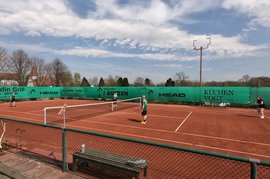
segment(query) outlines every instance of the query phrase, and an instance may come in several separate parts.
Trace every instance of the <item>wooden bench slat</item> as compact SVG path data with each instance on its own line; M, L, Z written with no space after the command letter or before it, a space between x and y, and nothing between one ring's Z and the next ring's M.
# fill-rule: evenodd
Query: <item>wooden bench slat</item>
M91 148L86 148L84 152L79 151L74 153L73 156L73 168L77 168L76 163L82 160L82 161L92 163L97 163L101 165L105 165L107 166L114 167L134 173L135 172L137 176L138 176L141 171L144 170L144 176L146 179L147 173L147 168L148 162L145 160L127 156L117 154L107 151Z

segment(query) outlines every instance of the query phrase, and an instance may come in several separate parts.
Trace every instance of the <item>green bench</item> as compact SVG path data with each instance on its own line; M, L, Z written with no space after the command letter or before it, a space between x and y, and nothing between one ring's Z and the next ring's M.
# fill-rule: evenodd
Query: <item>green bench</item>
M73 153L73 160L72 169L73 171L77 171L79 165L84 163L98 165L102 167L106 167L109 169L113 169L111 170L117 169L119 172L128 174L128 176L132 176L130 178L134 177L137 179L139 179L140 175L140 174L143 170L143 173L144 179L148 178L147 177L147 169L148 161L131 157L121 155L106 151L92 148L85 148L85 152L79 151Z

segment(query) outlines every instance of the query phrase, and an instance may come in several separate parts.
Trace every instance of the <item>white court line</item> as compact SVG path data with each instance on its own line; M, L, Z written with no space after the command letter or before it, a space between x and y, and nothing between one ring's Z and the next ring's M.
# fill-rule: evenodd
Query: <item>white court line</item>
M266 116L267 115L263 115L267 118L270 119L270 117Z
M192 146L196 146L204 148L210 148L222 151L225 151L252 155L255 156L259 156L263 157L270 158L270 156L257 154L253 153L249 153L241 151L232 150L228 149L214 147L202 145L198 145L190 143L183 142L171 140L164 139L151 137L139 135L136 135L128 133L123 133L107 130L98 129L94 128L85 127L78 125L74 125L70 124L67 126L73 126L73 127L89 129L98 131L107 132L118 134L123 134L129 136L138 137L160 141L170 142L172 143L188 145ZM270 146L269 144L259 143L245 141L239 140L235 140L233 139L216 137L203 135L198 135L194 134L182 133L185 135L191 135L203 137L208 138L218 139L227 141L231 141L245 143L254 144L259 145ZM149 130L156 131L171 133L175 134L174 132L163 130L152 129L137 127L133 127L131 128L145 129ZM85 121L95 123L105 124L119 126L131 127L132 126L124 125L114 125L116 124L98 122L90 121L85 120ZM20 117L20 118L29 120L28 118ZM38 120L30 119L30 121L36 121ZM5 115L8 116L10 115Z
M140 135L136 135L128 133L117 132L108 130L99 129L86 127L75 125L67 125L69 126L78 127L76 128L81 128L90 129L98 131L107 132L118 134L130 136L143 138L152 139L160 141L162 141L176 143L180 144L191 145L191 146L195 144L190 143L182 142L171 140L164 139L151 137Z
M225 141L236 142L248 144L260 145L270 147L270 144L254 142L250 141L239 140L235 139L219 137L196 134L188 133L179 132L178 134L186 135L191 136L206 138L211 139L223 140ZM84 120L79 120L81 121L89 123L101 124L114 126L121 127L130 128L141 129L151 131L157 132L161 132L175 134L175 132L166 130L164 130L149 128L139 127L127 125L116 124L103 122L96 121Z
M42 116L43 116L43 111L42 110L28 111L27 112L17 111L3 110L0 111L15 113L20 114L29 114L33 115L37 116L35 115ZM42 114L35 114L35 112L42 112ZM17 116L13 116L14 118Z
M162 118L172 118L179 119L179 117L171 116L157 115L147 114L147 116L150 116ZM117 112L125 114L133 114L135 113L121 111L114 111ZM182 119L183 119L183 118L182 117Z
M136 137L144 138L149 139L166 142L170 142L180 144L188 145L192 146L196 146L204 148L210 148L223 151L239 153L252 155L255 156L259 156L263 157L270 158L270 156L266 155L262 155L254 153L250 153L234 150L227 149L214 147L202 145L198 145L190 143L183 142L171 140L169 140L158 138L151 137L140 135L136 135L128 133L117 132L113 131L98 129L94 128L90 128L76 125L68 125L70 126L82 128L95 130L97 131L108 132L116 134L131 136Z
M192 113L191 111L186 118L184 120L178 127L175 131L176 133L179 129L189 117Z
M16 101L16 105L21 104L22 105L30 103L49 103L46 101L50 101L48 100L39 100L35 101ZM4 102L0 105L7 105L8 106L10 102Z
M31 121L40 122L44 122L42 121L31 118L29 118L21 117L17 118L13 116L9 115L2 115L4 116L0 116L0 117L5 118L6 117L10 117L12 119L17 119L21 120L25 119L25 121ZM11 121L12 121L12 120L11 119Z
M102 124L114 126L120 127L131 128L137 129L141 129L157 132L162 132L176 134L172 131L165 130L159 129L147 128L143 127L131 126L129 125L115 124L103 122L94 121L84 120L79 120L82 121L92 123L98 124Z
M205 138L221 140L235 142L258 145L270 147L270 144L254 142L250 141L240 140L228 138L219 137L204 135L188 133L179 132L179 134L192 136ZM175 134L175 132L166 130L155 129L151 128L146 128L133 126L127 125L116 124L103 122L87 120L79 120L81 121L89 123L103 124L107 125L124 127L129 128L141 129L146 130L157 132L159 132L170 133ZM20 119L24 119L32 121L43 122L43 121L32 119L30 118L20 117ZM5 115L3 116L14 118L14 116L9 115ZM35 114L33 115L39 116L43 116L43 114L37 115L39 114ZM11 111L17 113L23 113L21 112ZM266 116L266 117L270 119L270 118ZM188 117L187 115L186 119ZM86 129L88 128L86 127L85 127ZM132 114L131 112L130 114ZM77 127L79 127L78 125ZM90 127L89 129L91 129Z
M180 134L192 136L205 138L214 139L227 141L234 142L244 143L249 144L260 145L270 147L270 144L264 143L254 142L250 141L240 140L228 138L219 137L211 136L196 134L189 133L185 133L181 132L182 133L178 133Z

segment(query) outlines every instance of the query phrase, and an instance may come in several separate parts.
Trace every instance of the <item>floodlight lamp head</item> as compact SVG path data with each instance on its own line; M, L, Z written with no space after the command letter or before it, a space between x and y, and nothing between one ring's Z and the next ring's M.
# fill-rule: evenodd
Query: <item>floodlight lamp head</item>
M208 39L208 40L207 49L211 43L211 38L210 37L206 39Z
M198 40L193 40L193 45L194 49L196 49L195 42Z

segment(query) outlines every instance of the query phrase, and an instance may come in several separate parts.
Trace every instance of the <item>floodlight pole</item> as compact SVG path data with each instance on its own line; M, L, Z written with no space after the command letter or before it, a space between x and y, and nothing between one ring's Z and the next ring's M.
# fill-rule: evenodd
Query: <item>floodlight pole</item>
M197 48L195 44L197 40L194 40L193 43L194 50L200 50L200 86L202 86L202 52L203 50L208 48L211 43L211 38L207 38L208 40L208 42L206 46L205 47L201 46L198 48L198 46Z

